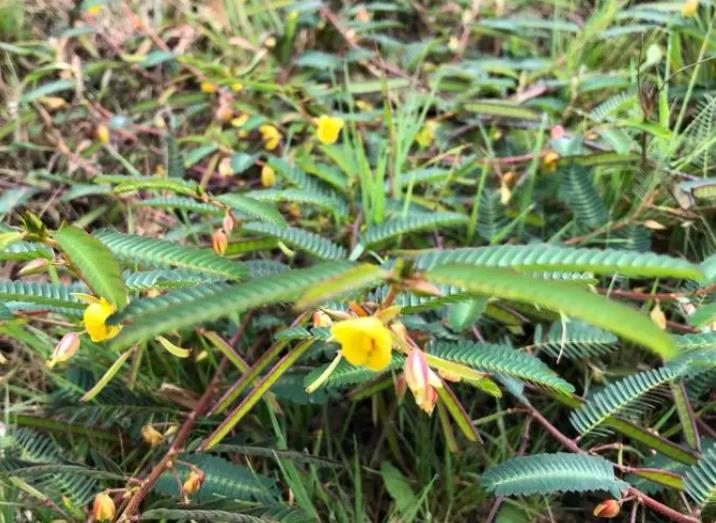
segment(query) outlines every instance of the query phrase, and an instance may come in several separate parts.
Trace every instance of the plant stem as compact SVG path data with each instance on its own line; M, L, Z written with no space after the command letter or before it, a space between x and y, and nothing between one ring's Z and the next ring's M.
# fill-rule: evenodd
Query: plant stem
M215 390L222 374L228 363L228 359L223 358L219 365L212 381L207 387L194 409L183 423L173 443L160 462L155 466L129 501L117 521L126 522L133 519L141 504L156 482L170 464L181 451L197 420L206 413Z
M632 496L648 507L673 521L681 523L700 523L700 520L684 514L673 509L648 496L634 487L630 487L627 491L627 496ZM539 423L543 428L566 448L572 452L579 454L588 454L583 450L574 441L563 434L532 406L528 404L527 407L533 419Z

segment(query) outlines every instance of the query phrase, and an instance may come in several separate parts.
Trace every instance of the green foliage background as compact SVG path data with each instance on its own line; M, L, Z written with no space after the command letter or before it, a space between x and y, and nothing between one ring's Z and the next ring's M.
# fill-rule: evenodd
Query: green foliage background
M120 514L167 521L586 521L600 500L619 499L623 521L712 521L716 491L714 387L716 377L716 237L714 233L716 126L714 6L712 2L549 1L339 2L277 0L0 2L0 361L3 408L0 423L0 521L87 521L95 494L109 491ZM341 361L329 368L338 348L325 325L311 323L318 308L346 316L360 307L370 312L400 306L398 321L445 380L432 417L418 409L403 381L404 346L381 373ZM82 332L83 293L103 297L116 308L107 323L122 326L119 336L96 344L84 334L72 358L49 369L52 350L68 332ZM321 143L315 121L321 114L343 119L337 143ZM204 474L204 485L193 495L179 487L192 471ZM278 146L268 148L264 137L267 124L281 133ZM163 434L160 443L148 444L147 425ZM330 370L317 392L305 389Z

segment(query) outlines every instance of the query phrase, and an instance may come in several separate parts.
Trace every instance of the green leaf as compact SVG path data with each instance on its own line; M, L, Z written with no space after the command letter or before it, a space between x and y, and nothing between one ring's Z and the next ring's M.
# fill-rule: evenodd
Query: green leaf
M689 324L701 329L716 322L716 302L700 306L688 319Z
M345 216L348 214L348 208L345 201L330 197L321 193L303 189L287 189L279 190L274 188L247 192L246 196L260 201L283 202L285 201L303 204L314 205L322 209Z
M276 502L278 495L274 480L260 474L245 466L234 464L227 460L217 456L205 454L183 454L178 457L175 469L164 473L158 480L153 490L177 498L179 497L179 484L185 481L191 470L189 464L193 465L204 473L204 480L200 488L192 497L192 501L199 503L209 503L218 499L244 501L258 501L266 503ZM227 521L223 519L212 519L203 521Z
M86 292L85 287L74 287L58 284L54 284L38 282L29 282L17 280L0 280L0 299L8 301L17 301L44 304L60 307L83 309L87 306L72 294L78 292Z
M126 362L129 357L134 351L134 349L129 349L120 355L93 387L84 394L80 399L82 401L90 401L93 399L105 388Z
M434 282L457 286L474 293L533 304L551 309L613 332L627 339L643 345L666 359L677 355L673 340L649 319L623 304L613 302L570 283L565 282L541 280L527 277L509 270L460 264L441 266L427 273L426 278Z
M9 244L0 249L0 261L29 261L40 258L52 260L54 256L52 250L46 245L39 243L19 241Z
M652 393L658 388L670 382L676 377L676 373L668 367L661 367L629 376L607 386L588 398L583 406L571 414L570 419L573 426L583 435L587 434L595 429L609 418L614 417L625 411L632 412L641 412L647 408L648 395Z
M209 436L205 439L201 445L201 450L205 451L209 449L222 441L223 439L233 428L271 388L278 380L311 346L316 340L310 339L300 343L292 349L268 371L267 375L257 383L255 387L227 417L221 425Z
M583 454L555 453L515 457L488 469L481 478L482 485L489 491L499 496L546 494L565 492L608 491L616 498L621 498L621 492L630 485L615 477L613 465L604 458Z
M322 283L312 288L297 301L296 306L297 310L303 310L329 301L343 295L379 285L384 279L387 276L388 272L375 265L369 264L361 264L353 267L349 267L344 273L335 276L329 280Z
M138 207L146 207L172 209L173 210L180 209L185 211L194 212L198 214L206 214L216 216L223 216L224 212L220 207L207 203L198 201L192 198L184 197L156 197L136 201L132 204Z
M121 194L122 193L144 190L157 191L167 191L190 196L196 196L202 193L201 187L196 182L173 177L147 177L127 176L112 175L108 176L98 176L93 179L94 183L108 183L114 185L113 192Z
M175 290L155 298L147 298L133 301L130 305L110 318L110 322L130 322L109 345L115 349L128 346L152 338L161 333L188 327L266 305L293 300L307 289L345 270L346 263L327 263L307 269L302 269L255 279L248 282L232 285L214 284Z
M565 271L588 272L599 274L621 274L629 276L686 278L699 281L705 276L700 267L683 259L663 255L612 249L573 248L546 244L531 244L529 245L504 245L488 247L466 248L426 251L418 255L415 260L417 268L425 270L452 263L467 264L482 267L497 267L510 268L521 271Z
M105 245L119 258L127 262L138 263L151 267L177 267L196 271L228 279L239 279L247 275L247 269L240 264L220 256L212 250L183 245L166 240L121 233L108 230L95 231L96 238Z
M412 215L405 218L395 218L369 228L361 237L361 243L367 247L401 235L427 229L435 231L441 228L466 224L468 220L467 216L456 213L448 212L439 212L435 213L429 213Z
M252 217L271 224L278 227L286 227L286 220L276 208L269 204L252 198L237 194L223 194L217 198L217 200L240 212L244 213Z
M99 296L103 297L120 308L127 303L127 290L121 276L120 266L110 250L101 242L77 227L71 226L64 226L54 234L54 239L65 254L80 273L87 285Z
M684 488L687 494L699 505L703 505L709 502L716 500L716 445L712 445L702 456L697 463L686 470L684 481Z
M545 338L542 339L541 328L535 328L535 342L532 348L537 349L543 349L551 356L557 358L561 356L571 359L581 359L606 355L617 348L618 338L611 333L579 321L570 321L566 322L556 321L551 326Z
M274 237L281 240L292 247L304 250L309 253L321 259L332 260L344 259L346 256L346 252L344 248L323 237L311 232L294 227L281 227L268 223L251 222L253 223L246 223L241 226L244 231L256 234L260 234Z
M399 470L389 462L383 461L380 467L380 473L386 489L395 502L398 513L405 514L412 512L418 506L418 500L409 483Z
M574 392L574 387L569 383L561 378L544 363L536 357L516 350L504 345L485 343L475 343L462 341L457 343L443 342L438 342L430 346L430 354L444 359L461 363L492 374L504 374L542 386L568 393Z
M230 163L233 174L241 174L254 165L259 156L258 154L251 155L244 153L233 153L230 159Z

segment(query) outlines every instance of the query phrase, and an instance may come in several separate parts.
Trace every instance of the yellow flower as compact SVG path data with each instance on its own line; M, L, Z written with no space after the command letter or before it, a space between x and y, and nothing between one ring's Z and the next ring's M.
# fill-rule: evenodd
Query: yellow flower
M424 125L416 135L415 139L421 148L426 148L430 146L434 140L434 131L437 125L435 121L429 119Z
M146 424L141 430L141 435L144 441L153 447L159 445L164 440L164 436L155 428L150 424Z
M235 81L237 82L233 82L230 86L231 90L235 92L239 92L243 89L243 85L241 82Z
M96 136L99 142L104 145L109 143L111 138L110 131L107 125L103 124L99 124L96 129Z
M687 17L691 17L695 15L698 9L698 0L686 0L682 5L681 12L682 16Z
M268 164L264 164L261 170L261 183L263 187L270 187L274 185L276 181L276 177L275 172Z
M270 124L264 124L259 127L259 131L261 134L265 149L270 151L275 149L279 144L282 136L279 130L274 126Z
M560 157L558 153L550 149L544 156L542 161L544 166L547 171L551 172L556 169L557 163Z
M215 84L209 81L202 81L200 84L200 90L205 93L209 94L216 93L218 90L218 86Z
M113 338L119 333L121 326L107 326L105 322L108 317L116 311L116 306L110 303L105 298L101 298L94 303L91 303L85 310L83 318L83 322L91 340L97 342Z
M374 371L379 371L385 369L391 361L391 350L392 340L390 330L378 319L374 317L359 317L337 322L331 328L332 337L341 345L341 354L353 365L363 365Z
M344 119L337 117L333 117L326 115L321 115L316 121L317 131L316 129L316 134L319 140L324 144L332 144L336 142L341 131L344 125Z
M92 514L95 520L100 522L105 521L111 521L114 519L116 510L115 503L109 494L105 492L101 492L95 496L93 503L93 509Z
M242 113L236 117L231 120L231 125L234 127L240 127L244 125L248 120L250 116L246 113Z
M101 12L103 7L102 3L98 2L87 2L84 7L84 11L87 15L92 16L96 16Z

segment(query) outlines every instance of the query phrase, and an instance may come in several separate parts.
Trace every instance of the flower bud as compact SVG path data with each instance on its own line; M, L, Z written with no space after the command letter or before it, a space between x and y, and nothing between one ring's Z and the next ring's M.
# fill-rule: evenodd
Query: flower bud
M111 496L106 492L101 492L96 495L94 499L92 513L95 520L100 522L105 521L111 521L114 519L116 510L115 504Z
M560 157L556 151L550 150L544 156L542 162L545 169L550 172L555 171L557 163Z
M33 275L44 272L50 265L50 261L44 258L40 258L31 261L26 264L18 271L18 275L23 276Z
M691 17L695 15L698 9L698 0L686 0L682 5L681 12L682 16L687 17Z
M153 447L158 445L162 443L165 437L156 429L150 424L148 424L143 427L141 431L141 435L144 441Z
M613 499L608 499L603 501L596 506L593 511L593 515L597 517L609 519L614 518L619 515L621 506L617 500Z
M111 138L110 133L108 126L104 124L99 124L95 131L96 137L99 142L104 145L109 143Z
M227 156L220 161L218 167L219 174L223 177L227 177L231 176L235 173L231 164L231 158Z
M432 414L438 396L436 389L442 387L442 383L437 375L428 366L425 353L419 349L414 349L406 359L404 369L405 382L413 394L417 405L428 414Z
M200 90L204 93L210 94L215 93L218 91L218 86L215 84L209 81L202 81L200 84Z
M333 322L329 315L325 312L321 310L317 310L312 314L312 319L313 327L330 327L333 323Z
M261 170L261 185L264 187L270 187L274 185L276 181L276 177L275 172L271 167L265 164Z
M193 469L190 473L187 478L184 482L182 488L186 494L191 495L198 491L201 487L204 481L205 477L204 472L198 469Z
M221 122L228 122L233 119L234 113L233 109L231 107L228 103L220 103L215 113L215 118Z
M53 367L58 363L66 362L76 353L80 346L80 335L76 332L71 332L64 335L54 348L50 360L46 363L49 368Z
M223 229L227 235L231 234L232 231L234 227L235 223L234 219L230 212L227 212L224 217L223 219L222 226Z
M216 229L212 235L212 243L213 249L217 254L222 255L225 253L228 245L228 238L224 231L220 229Z

